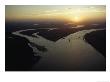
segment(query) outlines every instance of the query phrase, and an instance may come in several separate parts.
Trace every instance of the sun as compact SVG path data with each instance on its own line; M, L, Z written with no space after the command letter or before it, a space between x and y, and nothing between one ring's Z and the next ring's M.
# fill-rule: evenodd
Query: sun
M79 16L75 16L73 19L74 22L80 22L81 21L81 17Z
M78 23L82 21L82 17L80 16L76 16L78 15L74 16L70 16L69 19L73 22L74 22Z

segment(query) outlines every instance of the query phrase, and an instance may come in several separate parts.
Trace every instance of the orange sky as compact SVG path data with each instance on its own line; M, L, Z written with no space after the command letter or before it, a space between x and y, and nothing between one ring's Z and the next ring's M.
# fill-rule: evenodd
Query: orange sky
M51 6L53 5L43 5L45 6L41 5L32 6L30 5L31 6L26 5L28 6L20 5L6 5L5 11L6 15L5 14L6 20L31 20L46 19L62 19L71 21L75 22L79 22L87 20L102 20L106 18L106 7L103 5L78 5L80 6L75 5L71 6L73 5L62 5L64 6L57 5Z

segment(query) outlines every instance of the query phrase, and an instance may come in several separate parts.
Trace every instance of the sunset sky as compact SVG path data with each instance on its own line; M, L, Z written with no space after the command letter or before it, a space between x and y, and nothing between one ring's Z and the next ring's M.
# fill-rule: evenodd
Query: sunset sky
M56 19L67 20L75 22L79 22L89 20L105 20L106 16L106 6L102 5L85 5L77 6L79 5L75 6L77 5L70 6L72 5L67 6L69 5L44 5L45 6L41 5L35 5L37 6L31 5L6 5L5 12L6 13L5 16L6 20L12 21L17 20L15 21L20 20L37 20L41 19L39 20L44 19Z

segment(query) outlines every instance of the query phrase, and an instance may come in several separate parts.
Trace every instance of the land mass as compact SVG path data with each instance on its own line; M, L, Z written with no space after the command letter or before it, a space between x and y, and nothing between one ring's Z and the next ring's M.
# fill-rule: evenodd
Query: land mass
M87 33L84 37L87 43L88 42L90 44L97 50L101 53L102 53L103 56L106 57L106 30L97 30L99 31L94 31L90 33Z
M33 53L34 55L32 48L30 48L28 44L29 42L28 40L22 37L14 35L10 33L7 33L5 39L6 42L5 51L6 49L5 53L6 51L5 60L5 70L8 71L26 71L31 70L32 67L35 62L40 61L38 60L42 57L38 56L34 56Z

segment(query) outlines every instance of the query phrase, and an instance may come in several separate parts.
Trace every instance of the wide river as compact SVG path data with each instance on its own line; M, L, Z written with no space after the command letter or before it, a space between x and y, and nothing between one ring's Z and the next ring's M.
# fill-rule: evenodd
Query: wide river
M106 65L105 65L106 60L102 54L100 53L84 40L84 38L83 38L86 33L89 33L96 30L103 30L101 29L94 29L78 31L78 32L71 34L64 38L62 38L58 40L55 42L51 41L46 39L41 36L37 35L37 33L33 33L33 36L38 36L36 37L38 38L26 35L20 32L36 30L34 29L28 29L26 30L22 30L14 32L12 33L15 35L17 35L25 38L30 42L34 44L36 44L42 46L46 46L44 47L48 50L46 52L40 51L34 46L29 43L27 44L34 50L32 51L36 54L33 55L37 55L41 56L41 59L33 66L33 70L102 70L104 69Z

